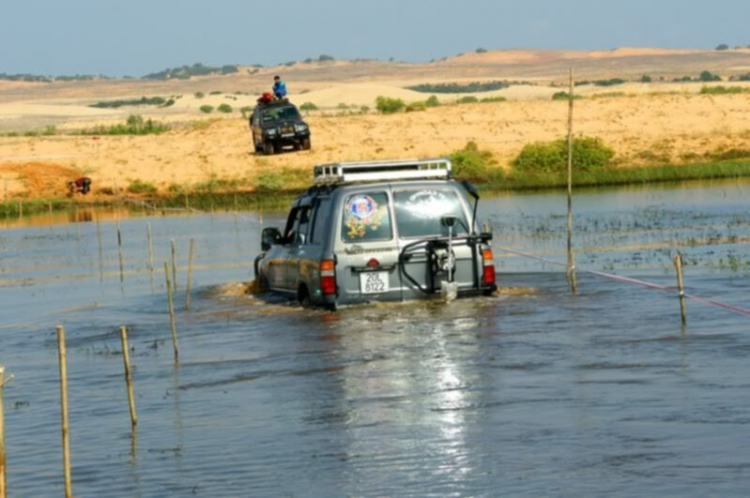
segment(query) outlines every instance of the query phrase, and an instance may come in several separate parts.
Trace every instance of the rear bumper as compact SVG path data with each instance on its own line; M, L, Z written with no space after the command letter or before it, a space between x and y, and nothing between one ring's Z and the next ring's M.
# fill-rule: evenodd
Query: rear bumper
M439 290L434 293L428 294L412 289L403 289L398 291L392 291L388 293L376 295L348 294L342 294L337 297L333 296L326 296L325 305L343 305L366 304L376 302L394 302L417 301L428 301L442 298ZM492 294L498 289L495 284L488 286L465 288L460 288L458 294L458 298L464 298L477 297Z

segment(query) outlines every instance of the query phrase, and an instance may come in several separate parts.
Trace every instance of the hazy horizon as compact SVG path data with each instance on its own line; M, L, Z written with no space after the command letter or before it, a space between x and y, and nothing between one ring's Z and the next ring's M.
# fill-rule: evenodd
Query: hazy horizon
M0 22L0 44L15 49L0 51L0 73L22 73L46 75L101 74L109 76L141 76L167 68L200 62L207 65L252 64L274 65L327 55L342 59L393 59L408 62L424 62L482 48L493 50L521 48L538 49L605 50L622 47L693 48L712 49L723 42L731 47L750 44L744 21L750 14L750 2L735 0L686 8L684 2L665 0L656 5L644 0L625 2L570 0L564 6L550 0L530 0L522 5L486 0L467 0L460 5L449 0L434 0L428 5L406 4L392 0L382 0L377 5L343 0L320 0L314 4L298 0L275 4L234 0L219 0L210 3L197 0L163 0L157 3L136 0L127 4L87 0L64 3L45 0L9 4Z

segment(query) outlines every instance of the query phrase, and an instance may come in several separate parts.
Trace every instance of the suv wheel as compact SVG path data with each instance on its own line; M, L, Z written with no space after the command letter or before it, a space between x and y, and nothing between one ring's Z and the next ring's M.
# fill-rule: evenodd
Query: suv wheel
M311 140L308 136L307 138L304 138L301 145L302 150L310 150L311 148Z
M300 303L303 308L308 308L312 307L312 302L308 291L306 285L301 285L298 291L298 299Z
M276 151L275 148L274 143L269 141L270 142L265 142L264 147L264 151L266 155L274 155Z

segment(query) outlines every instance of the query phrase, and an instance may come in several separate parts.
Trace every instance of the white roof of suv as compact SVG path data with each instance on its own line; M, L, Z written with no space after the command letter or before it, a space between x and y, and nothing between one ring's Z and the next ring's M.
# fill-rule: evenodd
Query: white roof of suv
M448 158L438 158L436 159L412 159L385 161L351 162L319 165L314 167L314 180L316 184L331 184L376 181L426 179L451 179L452 164Z

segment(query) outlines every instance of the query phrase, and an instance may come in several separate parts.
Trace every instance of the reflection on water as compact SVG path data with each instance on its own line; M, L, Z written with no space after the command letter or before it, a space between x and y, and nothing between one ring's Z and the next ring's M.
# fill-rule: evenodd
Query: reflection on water
M750 345L746 318L691 303L686 330L681 330L678 303L673 296L581 275L579 296L572 297L560 270L512 257L498 257L500 293L492 298L347 307L337 313L302 309L286 300L244 293L259 246L260 217L254 214L121 219L125 278L121 288L115 222L96 211L73 224L42 224L0 231L0 348L0 359L17 379L5 391L10 496L45 496L62 493L56 351L53 330L58 322L67 326L74 491L78 496L446 496L547 495L744 495L750 461L742 434L750 421L747 395ZM731 183L691 191L652 189L583 194L576 200L579 248L580 266L614 271L672 286L671 249L679 245L690 264L686 270L688 286L697 293L748 307L747 239L750 235L749 200ZM498 245L564 260L564 197L554 194L486 198L481 209L492 220ZM181 349L181 364L173 365L163 270L150 278L146 223L151 223L157 269L170 257L170 239L176 241L178 260L177 324ZM131 434L117 329L129 326L139 427ZM183 309L189 239L196 238L196 270L191 311ZM283 217L265 215L264 226L279 226Z

